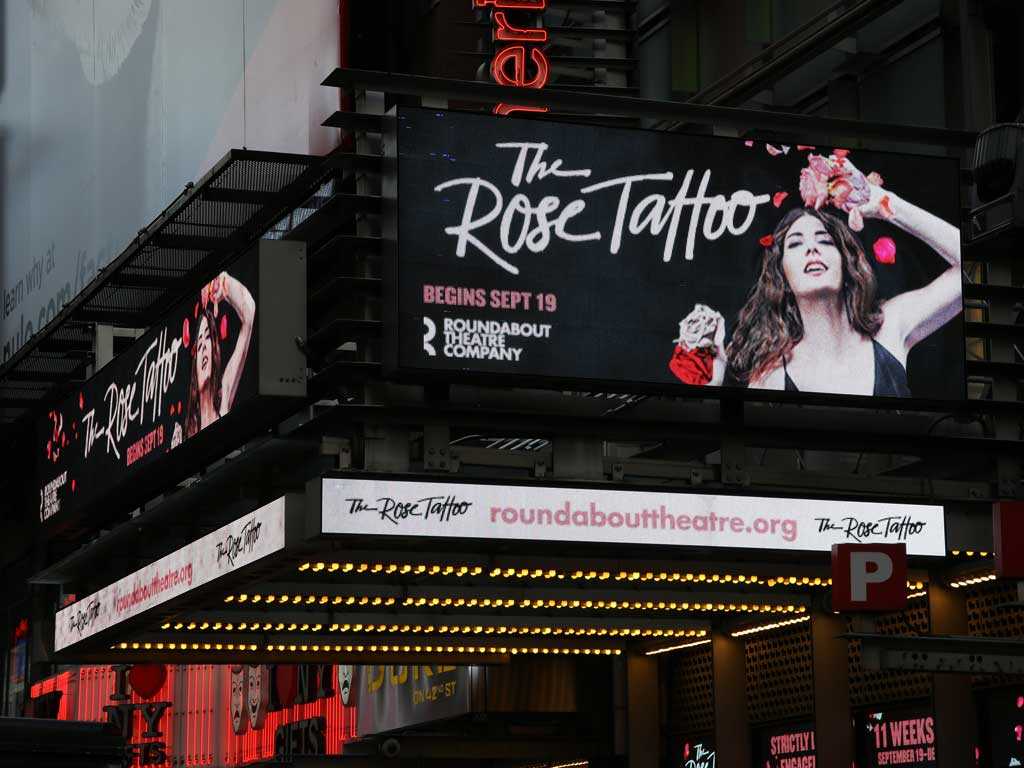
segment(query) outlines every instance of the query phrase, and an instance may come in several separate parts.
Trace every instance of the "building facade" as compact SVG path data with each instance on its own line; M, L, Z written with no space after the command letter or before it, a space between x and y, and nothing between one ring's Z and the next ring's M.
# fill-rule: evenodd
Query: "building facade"
M3 6L2 342L0 425L9 456L3 482L4 715L113 722L139 765L248 765L277 759L527 766L1011 766L1022 760L1024 615L1018 595L1021 485L1020 208L1021 8L1003 0L667 0L447 0L373 3L248 0L227 3L113 2L97 8L15 0Z

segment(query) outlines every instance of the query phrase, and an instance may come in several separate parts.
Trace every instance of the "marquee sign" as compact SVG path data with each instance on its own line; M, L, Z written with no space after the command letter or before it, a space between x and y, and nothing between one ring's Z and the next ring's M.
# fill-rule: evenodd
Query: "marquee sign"
M781 498L553 486L476 484L446 481L403 481L349 477L324 477L314 492L319 498L320 533L593 543L792 550L828 552L837 543L904 543L908 555L945 555L944 509L940 506L829 500Z
M59 407L50 410L37 427L38 511L40 523L60 523L81 514L130 480L137 482L142 473L156 478L168 474L170 459L182 460L201 435L222 432L226 424L252 418L251 407L257 399L271 397L302 397L305 393L305 363L293 340L305 335L305 287L303 254L287 243L290 253L282 252L281 244L267 241L217 275L181 303L122 354L105 366Z
M59 651L175 598L283 549L285 545L286 496L280 498L248 514L57 612L55 623L55 651Z
M579 387L640 386L672 394L719 386L786 392L958 401L965 394L959 219L957 163L941 158L695 136L398 107L390 142L397 170L389 334L385 350L389 369L400 375L447 378L468 373L506 383Z

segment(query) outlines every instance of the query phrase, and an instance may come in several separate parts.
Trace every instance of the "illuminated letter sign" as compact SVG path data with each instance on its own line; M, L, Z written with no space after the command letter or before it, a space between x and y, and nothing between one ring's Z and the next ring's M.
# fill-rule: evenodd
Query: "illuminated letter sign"
M530 47L528 55L526 44L542 45L548 41L547 30L537 27L528 27L512 23L508 17L508 11L532 11L543 12L547 5L547 0L474 0L474 8L493 7L492 16L495 27L492 34L493 41L510 44L497 51L491 63L490 69L493 80L500 85L513 87L539 89L545 86L549 78L550 62L541 47ZM547 107L522 106L500 103L494 107L494 114L507 115L513 112L548 112Z
M832 548L833 609L839 611L890 611L905 608L907 600L906 583L907 575L906 544L835 544Z

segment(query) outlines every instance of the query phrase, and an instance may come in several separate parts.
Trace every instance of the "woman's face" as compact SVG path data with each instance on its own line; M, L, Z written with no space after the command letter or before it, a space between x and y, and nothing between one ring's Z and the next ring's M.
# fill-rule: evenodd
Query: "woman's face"
M794 221L786 233L782 245L782 267L784 276L790 288L797 297L809 296L820 293L838 292L842 285L842 256L832 237L821 220L806 213Z
M212 359L212 344L209 324L205 315L201 315L199 323L196 345L198 384L200 389L205 388L210 378Z

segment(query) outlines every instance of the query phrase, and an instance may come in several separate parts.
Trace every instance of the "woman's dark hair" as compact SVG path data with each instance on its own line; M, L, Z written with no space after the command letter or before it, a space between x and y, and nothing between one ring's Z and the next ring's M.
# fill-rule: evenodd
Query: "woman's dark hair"
M209 385L213 388L211 392L215 411L219 413L222 391L221 360L220 340L218 335L216 318L213 313L213 301L206 304L199 316L196 326L196 339L192 346L191 365L185 433L186 439L201 431L201 411L198 375L198 344L199 328L204 317L206 319L211 347L211 359Z
M739 381L748 384L759 379L789 358L794 347L803 338L803 323L794 295L785 278L782 266L783 246L786 234L795 221L806 214L818 218L832 238L842 257L843 272L841 294L848 318L853 328L872 339L881 326L882 315L876 293L876 279L859 240L844 222L832 215L810 208L795 208L787 213L775 228L772 244L764 248L760 275L740 313L727 353L731 374Z

